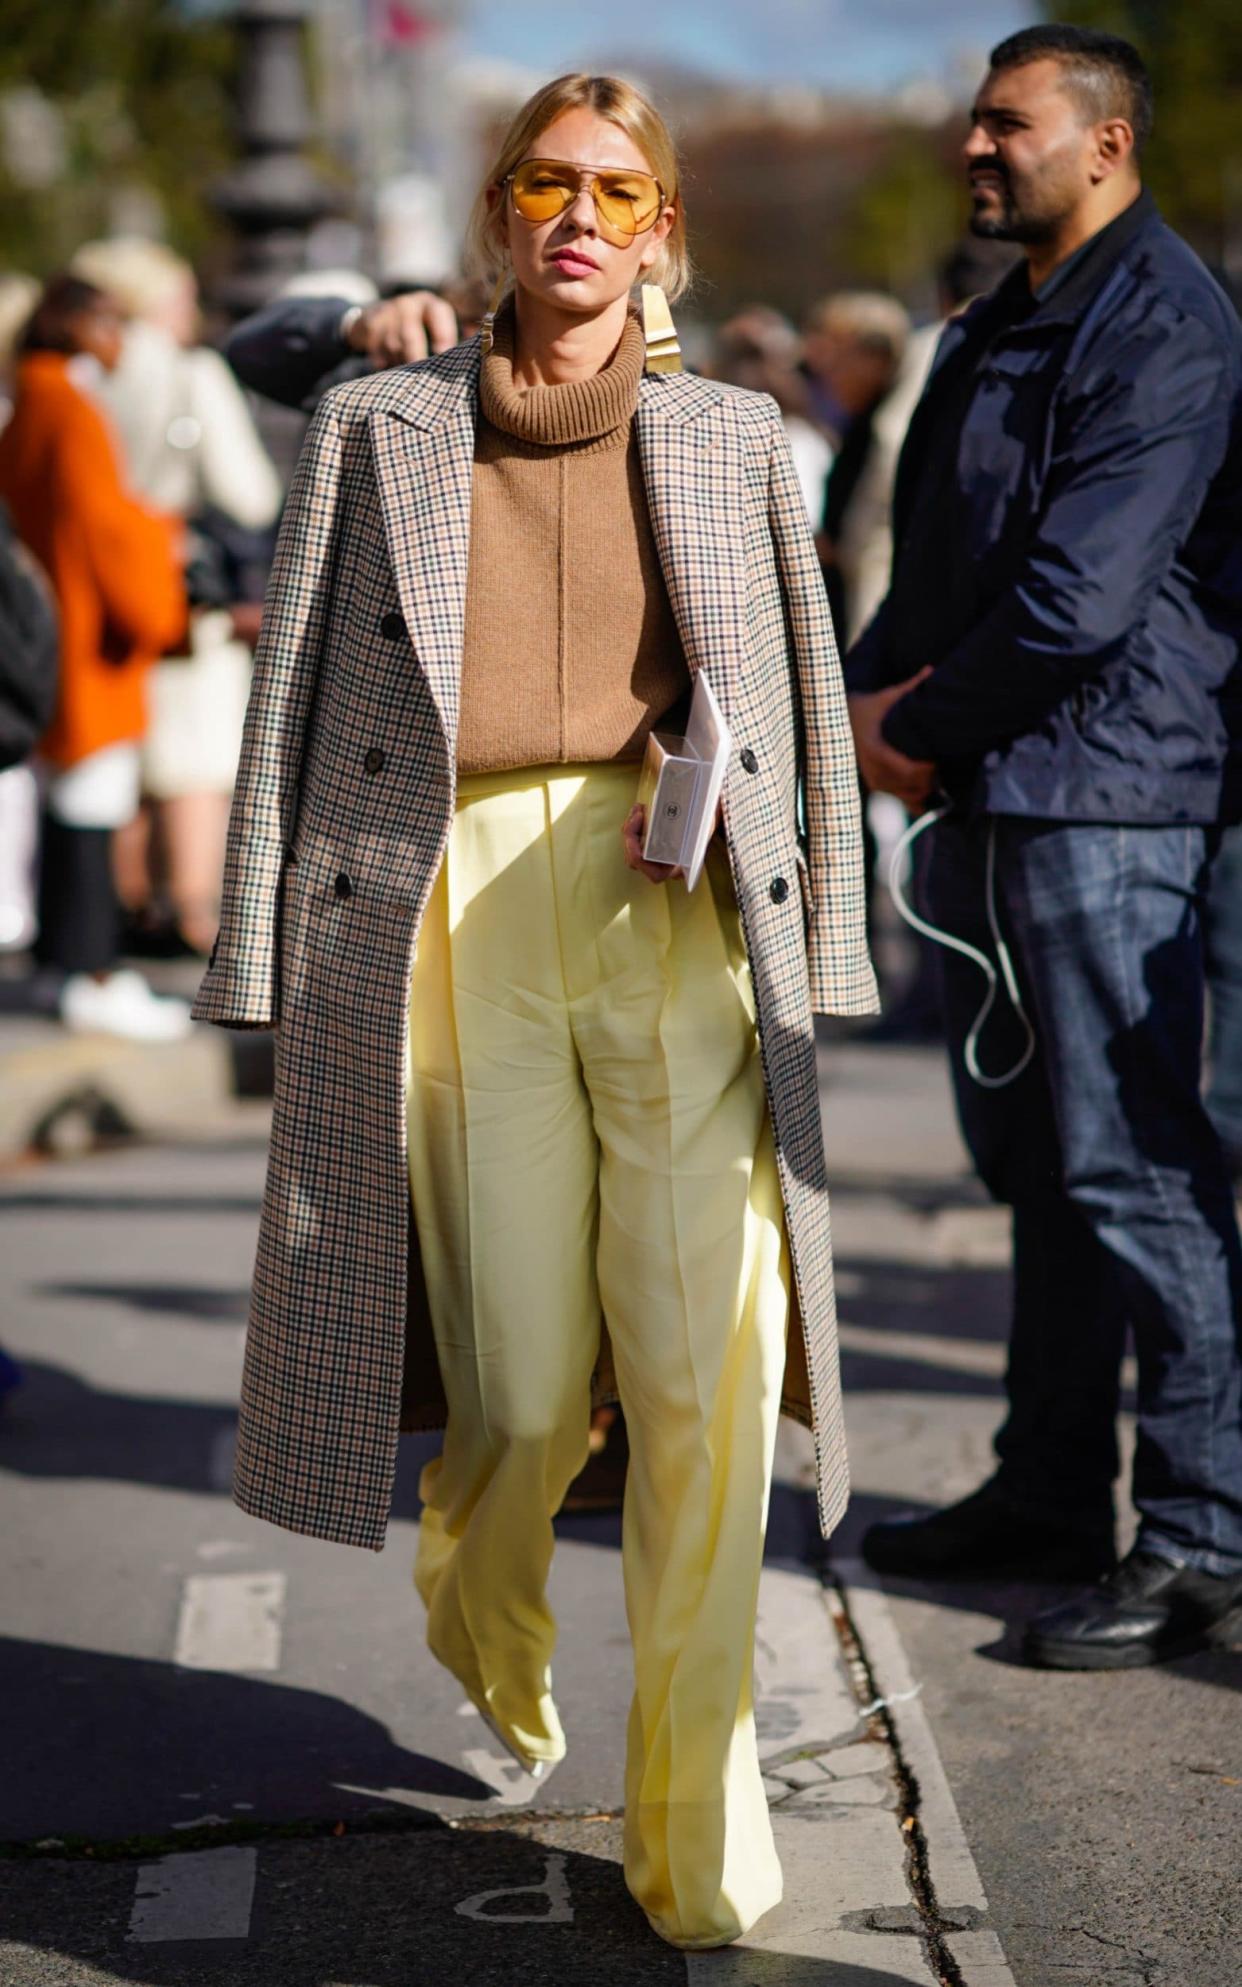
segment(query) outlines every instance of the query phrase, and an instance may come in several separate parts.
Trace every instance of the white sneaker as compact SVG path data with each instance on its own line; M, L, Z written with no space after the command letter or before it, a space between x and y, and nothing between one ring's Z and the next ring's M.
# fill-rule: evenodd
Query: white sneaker
M102 982L87 974L71 974L66 979L60 995L60 1016L72 1032L109 1034L130 1040L155 1043L182 1040L193 1028L189 1004L176 998L156 996L140 973L128 969L111 972Z

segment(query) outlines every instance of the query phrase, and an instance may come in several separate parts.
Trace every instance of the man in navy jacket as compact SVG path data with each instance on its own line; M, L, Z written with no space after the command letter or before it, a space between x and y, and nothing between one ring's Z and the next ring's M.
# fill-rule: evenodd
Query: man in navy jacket
M1151 122L1151 83L1135 50L1117 38L1067 26L1026 30L995 49L966 148L977 233L1023 244L1025 263L947 329L898 470L892 590L846 664L860 765L871 788L897 794L916 812L946 800L950 811L932 827L926 908L932 923L995 958L995 932L1007 940L1037 1046L1011 1082L1026 1041L1018 1012L1002 1006L970 1044L985 985L969 959L945 953L945 1006L960 1116L977 1168L993 1193L1013 1206L1014 1298L1006 1422L997 1439L998 1471L977 1493L945 1511L873 1525L863 1549L876 1567L930 1577L985 1571L1103 1577L1097 1587L1027 1626L1026 1659L1059 1667L1132 1667L1200 1645L1242 1604L1242 1256L1225 1159L1200 1102L1203 889L1221 825L1242 817L1242 329L1225 295L1141 189L1138 159ZM1132 1327L1141 1378L1133 1495L1142 1522L1136 1549L1116 1566L1113 1503L1120 1362Z
M421 361L431 352L444 352L458 341L459 333L453 306L432 291L412 290L362 306L334 296L281 298L244 319L230 330L221 349L244 386L279 403L311 413L329 387L381 367Z

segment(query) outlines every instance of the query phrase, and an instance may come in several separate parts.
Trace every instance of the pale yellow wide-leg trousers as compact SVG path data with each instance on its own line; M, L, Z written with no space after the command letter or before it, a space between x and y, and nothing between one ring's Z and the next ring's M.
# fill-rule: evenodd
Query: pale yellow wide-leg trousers
M620 829L637 787L634 766L542 767L463 779L448 851L422 927L411 987L409 1137L411 1188L449 1414L442 1457L426 1467L416 1576L432 1650L527 1759L556 1761L566 1748L549 1678L556 1627L545 1598L555 1511L587 1455L590 1385L601 1310L609 1326L632 1451L623 1523L623 1571L636 1670L626 1770L625 1875L659 1934L686 1947L731 1941L780 1899L781 1881L757 1759L752 1700L753 1630L786 1338L789 1268L748 973L724 855L717 849L697 889L653 885L624 867Z

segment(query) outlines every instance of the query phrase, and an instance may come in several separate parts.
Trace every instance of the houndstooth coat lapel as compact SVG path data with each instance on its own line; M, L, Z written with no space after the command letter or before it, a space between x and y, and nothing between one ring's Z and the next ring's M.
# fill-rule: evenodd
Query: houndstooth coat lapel
M471 490L478 394L479 346L477 339L460 348L462 364L448 371L411 374L408 394L373 412L371 429L377 479L395 583L415 655L426 676L441 717L451 757L456 754L470 533Z
M735 527L742 480L741 441L737 429L713 416L725 396L723 390L701 392L688 402L663 376L646 376L640 390L636 427L654 537L686 659L692 672L705 671L728 722L732 718L745 639L743 617L745 586L742 542Z

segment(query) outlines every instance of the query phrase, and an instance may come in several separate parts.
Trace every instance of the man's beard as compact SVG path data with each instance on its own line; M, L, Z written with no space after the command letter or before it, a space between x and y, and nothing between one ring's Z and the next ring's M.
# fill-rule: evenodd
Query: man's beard
M969 224L971 233L983 239L1007 241L1025 245L1039 243L1050 239L1056 232L1057 222L1046 216L1036 216L1022 210L1015 200L1010 182L1006 179L1000 186L1000 211L975 210Z

